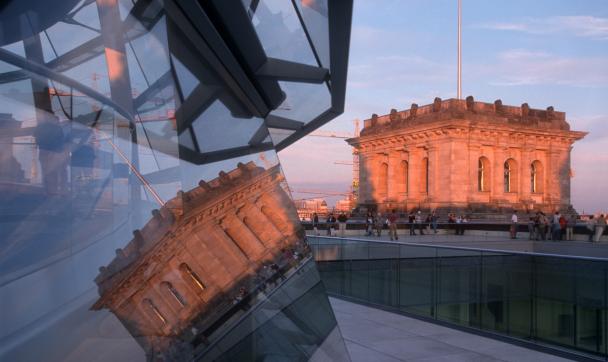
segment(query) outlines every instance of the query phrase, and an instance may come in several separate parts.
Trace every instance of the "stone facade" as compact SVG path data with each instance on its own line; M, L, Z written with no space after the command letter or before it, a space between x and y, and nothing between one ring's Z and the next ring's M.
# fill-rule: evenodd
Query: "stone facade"
M360 178L359 205L370 208L410 210L414 208L429 209L460 209L469 211L482 210L486 212L508 212L512 209L552 211L556 209L570 210L570 153L573 143L585 136L585 132L571 131L564 114L549 107L545 110L531 109L525 102L521 107L505 106L499 99L493 103L476 102L471 96L464 100L436 98L432 104L419 107L414 103L409 110L401 111L392 110L389 115L379 116L375 114L364 122L364 128L359 137L346 140L359 154Z
M209 182L201 181L196 189L179 193L159 210L155 210L151 219L142 229L133 231L134 237L125 248L116 250L116 256L109 265L101 268L96 280L101 298L91 308L95 310L106 308L113 312L143 348L150 359L164 358L191 359L192 342L210 326L218 323L233 306L233 298L241 286L249 285L265 264L278 263L282 249L294 246L303 240L303 231L293 204L280 184L283 179L278 166L265 170L251 162L229 172L220 172L219 177Z

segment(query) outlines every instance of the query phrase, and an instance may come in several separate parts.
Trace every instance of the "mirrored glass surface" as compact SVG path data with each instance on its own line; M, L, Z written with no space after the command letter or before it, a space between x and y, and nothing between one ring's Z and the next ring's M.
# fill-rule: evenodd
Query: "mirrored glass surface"
M235 83L234 79L174 2L140 1L76 1L48 24L32 22L22 39L0 46L0 228L0 359L10 361L45 360L49 361L124 360L259 360L268 356L284 359L329 358L333 360L349 360L280 166L273 142L279 142L264 123L264 109ZM287 38L267 39L272 55L305 63L315 61L292 4L265 4L288 30ZM300 110L310 102L285 88L297 118L308 116ZM285 39L301 44L294 53Z

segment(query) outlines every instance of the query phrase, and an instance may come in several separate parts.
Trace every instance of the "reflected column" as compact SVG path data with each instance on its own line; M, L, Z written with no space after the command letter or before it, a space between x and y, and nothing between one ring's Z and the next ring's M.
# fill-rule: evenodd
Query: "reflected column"
M242 219L244 224L268 247L272 248L274 246L279 245L283 237L281 233L266 215L262 213L258 206L251 203L248 203L238 211L237 215Z
M115 127L115 132L120 138L131 141L131 148L130 161L135 169L139 169L139 162L137 133L133 117L134 111L128 64L126 54L124 34L122 31L124 27L120 17L118 0L96 0L99 17L101 34L103 43L108 73L112 101L124 109L130 115L128 131L122 127ZM142 222L140 215L141 194L139 182L131 173L129 182L130 186L131 213L135 225L139 226Z
M257 259L265 250L264 246L256 236L251 231L233 212L225 216L221 221L221 226L229 238L233 240L246 255L251 259Z

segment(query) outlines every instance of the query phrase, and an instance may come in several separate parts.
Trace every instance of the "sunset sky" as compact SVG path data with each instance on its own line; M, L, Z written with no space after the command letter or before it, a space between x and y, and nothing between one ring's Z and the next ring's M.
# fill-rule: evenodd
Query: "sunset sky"
M500 97L505 105L519 105L526 102L533 108L544 109L552 104L557 111L565 111L572 129L590 132L585 139L575 144L572 153L572 202L578 212L608 211L608 3L604 0L565 0L509 1L463 0L463 96L472 95L479 101L492 102ZM387 114L391 108L408 109L411 103L428 104L437 96L444 99L456 97L456 0L381 0L373 1L355 0L345 113L319 130L353 133L353 120L369 118L372 113ZM350 147L341 139L306 137L279 154L287 179L293 188L348 190L352 173L350 166L334 165L334 161L348 161L352 159Z

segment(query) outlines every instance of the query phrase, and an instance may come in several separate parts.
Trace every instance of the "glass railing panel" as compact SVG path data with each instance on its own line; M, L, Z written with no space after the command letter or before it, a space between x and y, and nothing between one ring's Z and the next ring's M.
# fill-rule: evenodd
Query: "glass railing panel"
M479 315L481 272L480 268L481 256L481 252L476 251L449 249L438 249L438 269L436 294L437 302L436 318L442 320L466 326L479 327Z
M533 325L532 321L533 299L533 257L525 255L508 254L503 259L504 271L507 285L506 304L507 333L513 336L527 339L531 337ZM497 269L496 273L501 273Z
M602 262L571 260L575 273L576 308L574 312L575 318L575 344L577 348L598 353L606 353L605 333L606 323L606 264Z
M434 316L434 286L437 249L432 247L424 247L408 245L400 245L399 276L399 308L404 311L429 317Z
M399 267L397 259L399 255L399 245L390 243L369 243L369 302L395 307L398 306L398 283Z
M572 263L559 258L547 257L535 257L536 278L535 282L536 296L536 337L541 340L549 341L568 346L574 346L575 309L576 281Z

